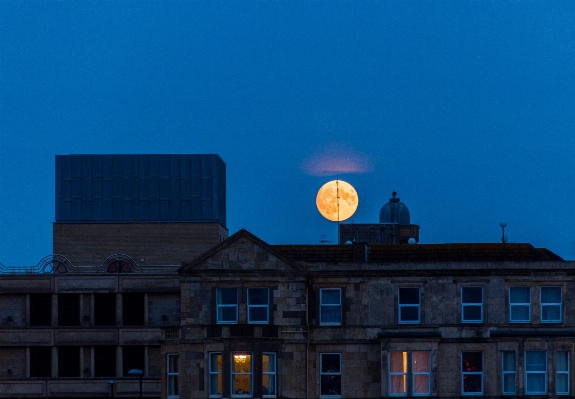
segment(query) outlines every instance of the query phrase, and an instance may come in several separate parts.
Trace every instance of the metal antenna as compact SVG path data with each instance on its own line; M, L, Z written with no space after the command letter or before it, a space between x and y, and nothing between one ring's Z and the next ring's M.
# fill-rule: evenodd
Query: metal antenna
M504 233L505 227L507 227L507 223L505 222L500 222L499 224L502 229L502 233L501 240L502 243L506 243L508 241L508 237L506 237Z

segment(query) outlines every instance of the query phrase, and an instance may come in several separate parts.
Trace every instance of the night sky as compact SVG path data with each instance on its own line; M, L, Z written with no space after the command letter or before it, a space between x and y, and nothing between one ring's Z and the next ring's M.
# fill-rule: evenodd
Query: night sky
M227 215L230 234L244 227L270 244L319 243L322 234L336 242L337 226L321 217L315 206L315 195L323 183L337 176L355 186L361 204L352 219L359 223L377 222L379 210L394 190L411 211L411 222L421 226L420 243L497 242L501 237L500 221L506 221L509 242L527 242L550 249L566 259L575 259L575 213L573 209L575 157L575 4L561 1L235 1L221 2L1 1L0 10L0 262L6 266L33 265L52 252L52 223L54 219L54 159L56 154L107 153L218 153L227 164Z

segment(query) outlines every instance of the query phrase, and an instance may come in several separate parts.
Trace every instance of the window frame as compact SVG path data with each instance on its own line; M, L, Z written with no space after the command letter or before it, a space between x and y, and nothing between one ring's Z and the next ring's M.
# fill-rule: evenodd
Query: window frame
M555 370L556 374L555 383L555 387L556 395L561 396L566 395L570 395L570 351L557 351L555 354ZM558 383L557 383L559 375L567 375L567 391L559 391L558 388ZM567 370L559 370L558 363L558 353L565 353L567 358L566 361Z
M516 384L517 384L516 376L517 370L517 366L516 362L517 358L515 351L503 350L505 351L501 351L502 369L502 395L515 395L517 390ZM505 386L505 376L513 374L513 391L506 391ZM507 370L505 367L505 358L506 354L513 354L513 370Z
M247 324L270 324L270 297L269 288L263 287L251 287L247 289ZM250 290L266 290L266 296L267 302L265 305L259 304L250 304ZM266 321L251 321L251 312L252 308L266 308Z
M254 393L254 376L253 359L254 357L252 352L243 352L245 351L238 352L236 351L231 353L230 364L230 396L237 398L249 398L253 397ZM240 393L234 393L235 383L234 377L237 375L250 375L250 392L238 394ZM237 354L237 356L246 355L250 357L249 368L249 372L239 372L234 370L234 358Z
M179 362L179 353L168 353L166 356L166 394L168 399L175 399L179 398L179 371L180 367ZM171 370L170 364L172 364L170 360L171 358L175 358L174 362L176 365L176 371ZM177 393L170 395L170 391L174 391Z
M460 364L461 370L460 368L461 390L461 396L483 396L485 388L484 369L485 368L484 363L484 351L461 351L460 354ZM463 371L463 365L464 353L481 353L481 371L479 372ZM465 386L464 381L466 375L480 375L481 379L481 392L464 392Z
M388 351L388 392L389 396L398 397L424 397L431 396L431 350L404 351L398 350L400 351ZM414 353L419 353L421 352L425 352L429 354L428 372L415 372L414 362L415 364ZM392 372L392 353L400 353L405 355L406 368L404 372ZM405 380L405 393L396 393L392 392L392 376L403 376ZM427 375L427 392L423 393L415 393L415 375Z
M334 287L319 288L319 320L321 326L341 326L343 319L342 292L342 288ZM325 307L339 308L339 321L334 322L332 321L323 321L323 314L322 309ZM323 293L328 291L337 291L339 294L339 304L323 304Z
M562 286L540 286L540 323L559 323L563 321L562 318L563 309L562 302ZM560 303L552 302L547 302L544 304L542 299L543 297L543 289L555 288L559 290L560 296ZM544 312L543 311L544 306L547 307L552 307L559 306L559 319L544 319L543 316Z
M548 369L549 371L548 362L548 355L547 351L543 350L526 350L524 357L524 390L526 395L546 395L548 391ZM527 370L527 352L541 352L545 354L545 362L544 360L545 367L545 371L531 371ZM538 375L543 373L544 377L545 386L544 391L528 391L528 377L531 375Z
M531 311L532 293L531 291L532 287L528 286L513 286L508 288L509 310L509 323L530 323L532 318ZM529 302L512 302L511 291L517 288L529 288ZM527 306L528 310L528 319L512 319L512 308L515 306Z
M239 320L239 309L238 288L236 287L217 287L215 295L216 295L216 324L238 324ZM218 293L222 290L231 290L235 290L236 295L236 299L235 304L227 304L219 303L220 301ZM235 320L220 320L220 308L231 308L235 308Z
M341 381L343 365L342 362L342 352L321 352L319 359L319 375L320 377L319 382L320 394L320 398L342 398L342 385ZM340 387L339 385L340 394L332 395L326 395L322 394L322 376L340 376ZM324 372L322 369L322 361L324 355L339 355L339 372Z
M277 358L276 353L272 352L262 352L262 388L263 386L263 376L266 375L270 376L270 381L273 376L273 394L263 394L262 392L262 397L267 398L273 398L277 396ZM270 364L273 364L273 371L267 371L267 372L263 370L263 356L270 356Z
M484 302L484 286L461 286L460 293L461 297L461 323L483 323L484 319L484 308L483 304ZM481 303L473 302L464 302L464 297L463 293L464 289L470 288L481 288ZM465 320L465 307L477 307L478 305L480 308L480 320L475 319Z
M222 352L209 352L208 379L208 394L210 398L221 398L223 394L223 356ZM215 385L221 385L222 393L212 393L212 382L214 377L218 383ZM219 356L220 358L220 369L217 368L217 359L213 360ZM216 371L213 370L214 361L216 362Z
M405 286L403 287L398 287L398 296L397 300L398 306L398 314L397 316L398 324L421 324L421 288L412 286ZM418 304L401 304L401 289L417 289L418 295ZM402 320L402 309L407 307L417 307L417 320L408 320L406 321Z

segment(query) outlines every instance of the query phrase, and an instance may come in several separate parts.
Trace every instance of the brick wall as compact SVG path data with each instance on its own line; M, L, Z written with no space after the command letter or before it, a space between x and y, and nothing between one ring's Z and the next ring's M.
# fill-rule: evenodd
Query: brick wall
M184 262L188 262L228 237L228 230L219 223L213 223L59 223L53 223L53 253L66 256L75 266L94 265L101 265L109 255L120 253L125 254L133 258L138 264L157 265L178 265Z

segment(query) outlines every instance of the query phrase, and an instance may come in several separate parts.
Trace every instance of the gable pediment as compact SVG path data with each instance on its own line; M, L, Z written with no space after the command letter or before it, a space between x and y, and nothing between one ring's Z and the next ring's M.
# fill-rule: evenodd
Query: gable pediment
M272 271L297 271L302 269L296 262L289 258L246 230L242 229L219 244L189 263L184 265L179 269L179 273L183 275L200 271L219 270L242 271L268 270Z

